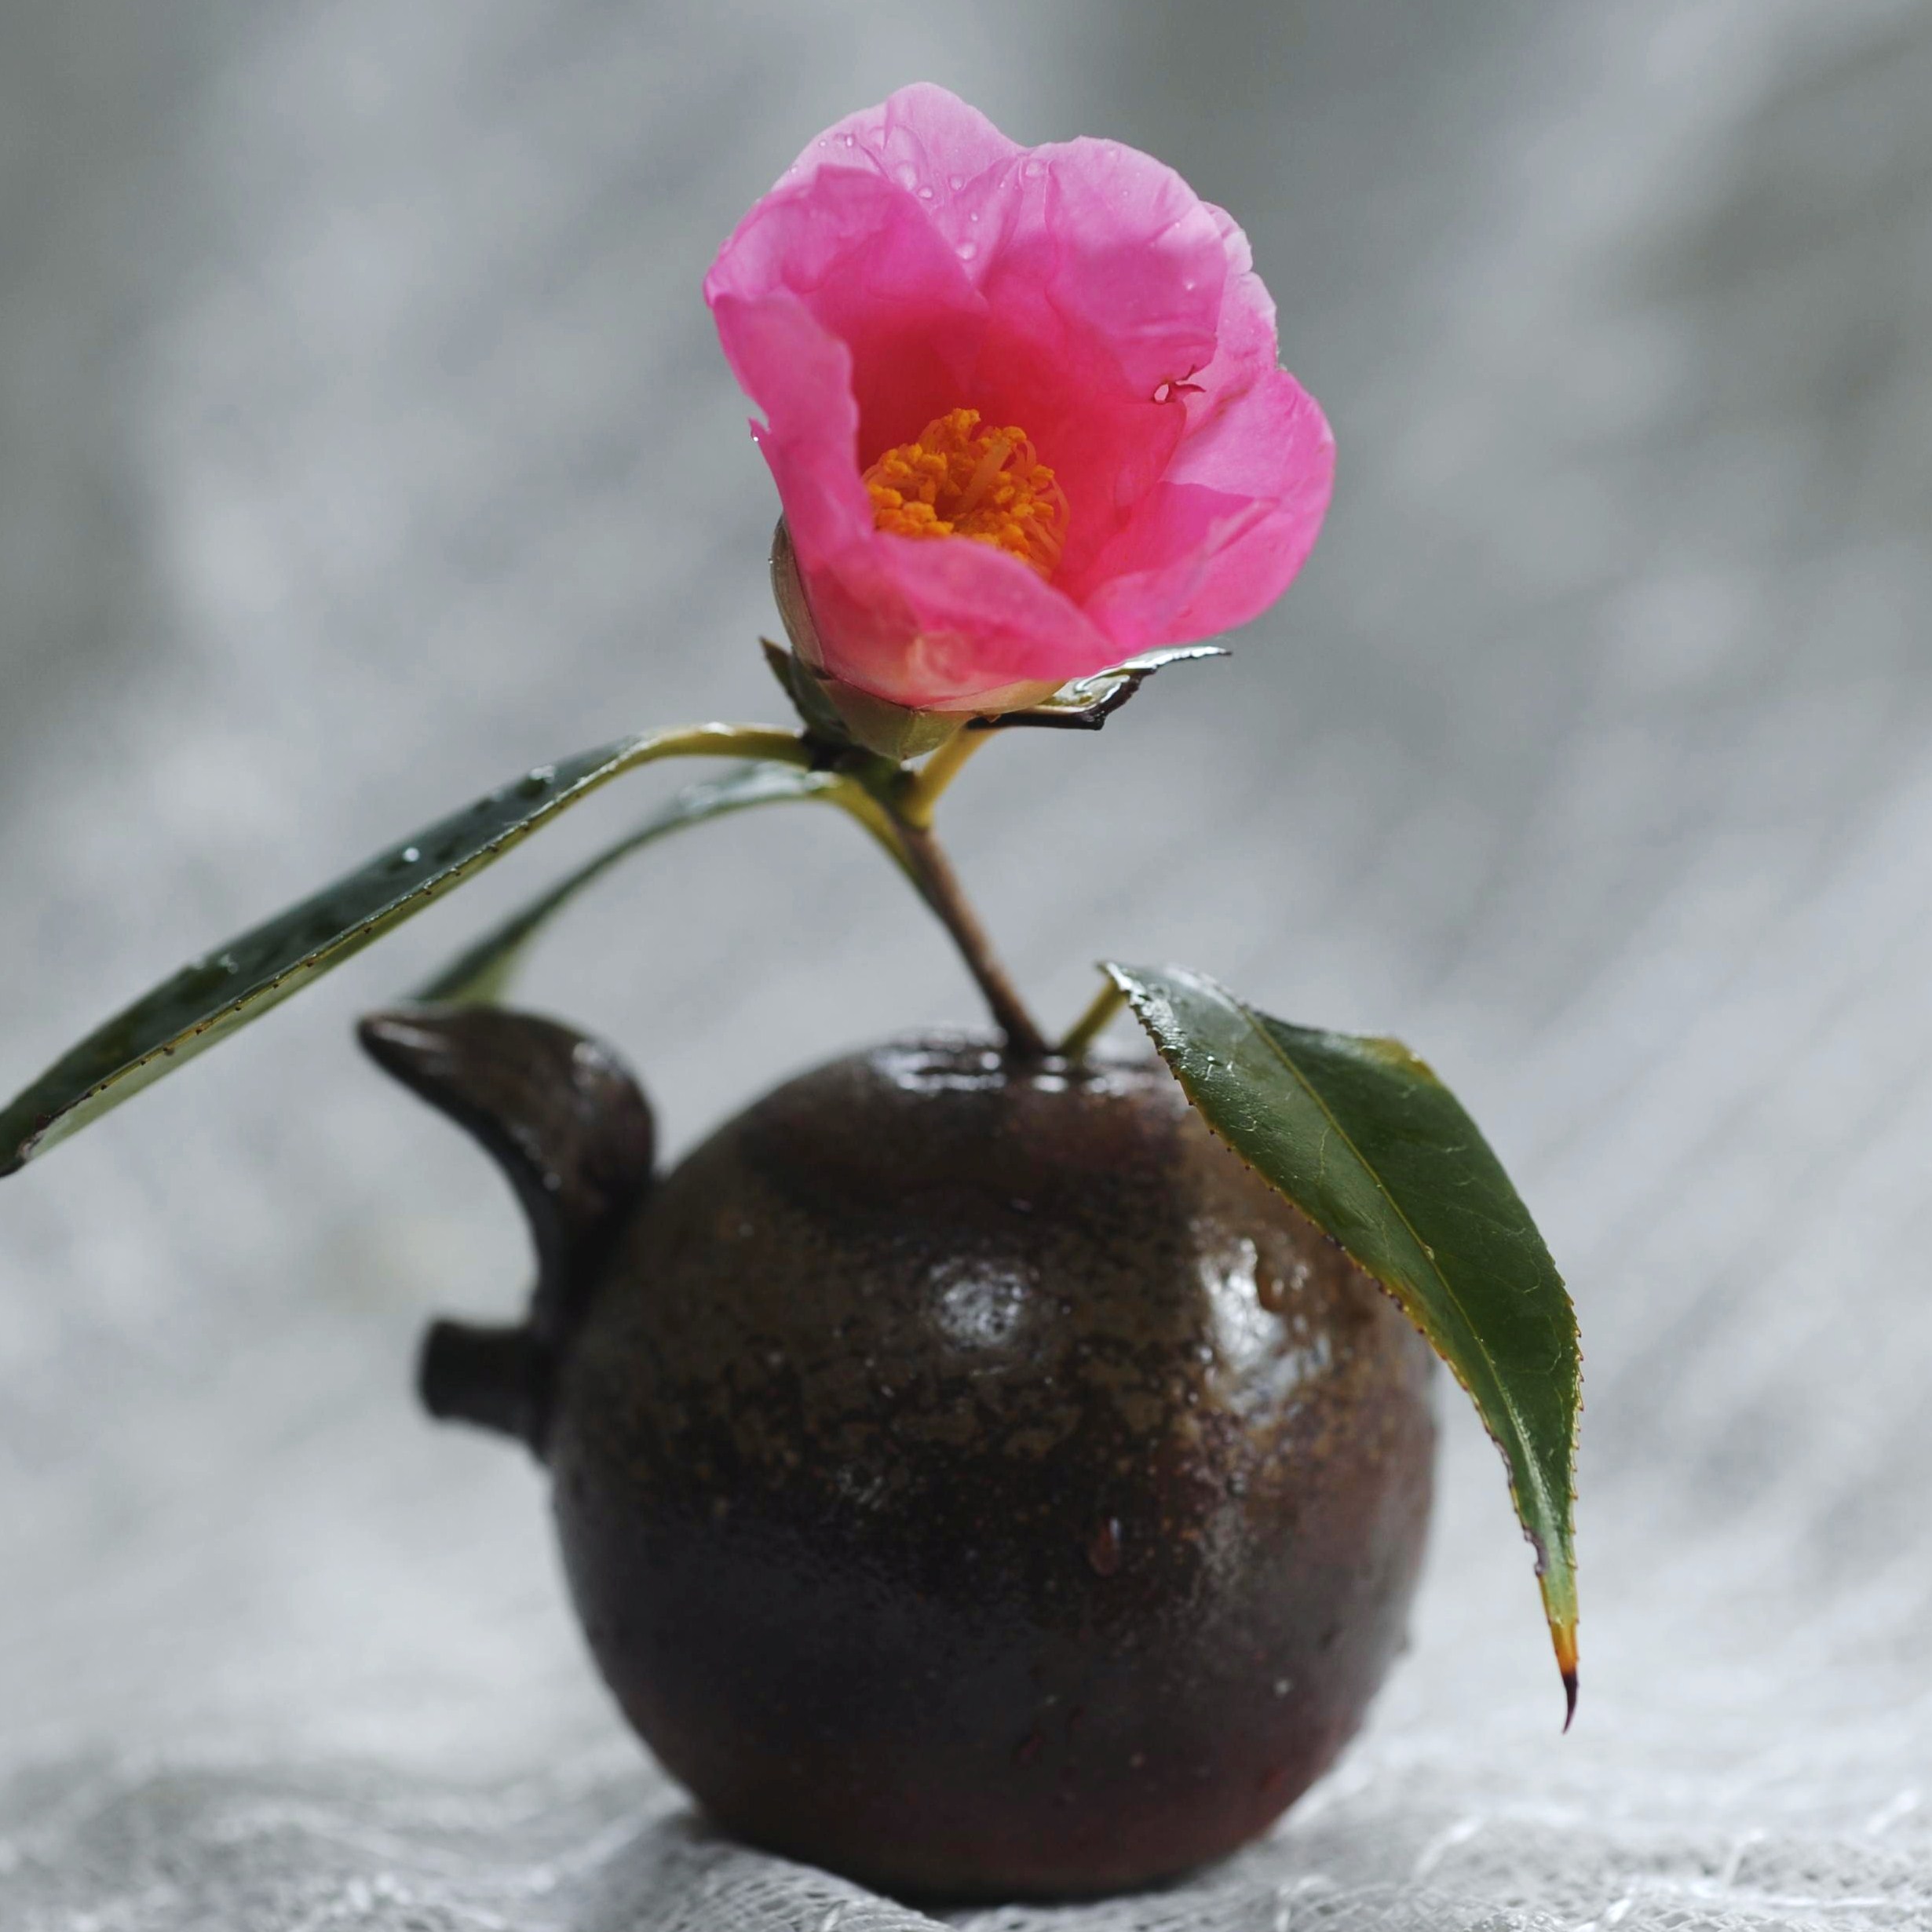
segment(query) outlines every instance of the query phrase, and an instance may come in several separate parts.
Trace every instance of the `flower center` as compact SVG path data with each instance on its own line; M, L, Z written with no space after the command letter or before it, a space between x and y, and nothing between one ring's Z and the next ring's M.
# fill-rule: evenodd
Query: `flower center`
M982 429L978 411L960 407L931 422L916 440L889 448L863 473L878 530L915 538L961 536L993 545L1028 564L1043 578L1050 577L1065 542L1066 500L1051 469L1040 463L1030 439L1017 426Z

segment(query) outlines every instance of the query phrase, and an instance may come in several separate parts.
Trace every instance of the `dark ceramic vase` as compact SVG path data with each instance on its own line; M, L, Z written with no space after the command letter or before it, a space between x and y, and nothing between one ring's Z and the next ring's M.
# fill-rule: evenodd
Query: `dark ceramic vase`
M382 1063L478 1134L510 1170L535 1225L542 1275L528 1326L494 1333L439 1323L425 1347L422 1389L432 1411L520 1433L548 1463L572 1593L606 1682L651 1748L725 1827L753 1842L900 1892L964 1896L1088 1894L1156 1880L1233 1850L1276 1818L1341 1749L1401 1644L1429 1514L1433 1438L1429 1349L1368 1276L1213 1138L1157 1062L1010 1064L984 1042L953 1036L898 1042L835 1062L778 1088L654 1182L648 1110L604 1050L550 1023L492 1010L421 1010L367 1021L363 1039Z

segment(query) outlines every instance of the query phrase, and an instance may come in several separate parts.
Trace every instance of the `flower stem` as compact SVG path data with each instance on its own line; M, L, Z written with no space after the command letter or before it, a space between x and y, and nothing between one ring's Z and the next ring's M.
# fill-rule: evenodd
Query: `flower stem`
M937 800L972 756L989 740L990 734L962 729L930 755L916 774L907 775L895 809L904 823L922 827L930 827Z
M993 952L984 929L962 890L956 875L928 824L915 824L895 813L908 865L928 904L948 929L1003 1035L1009 1054L1023 1060L1048 1057L1051 1050Z
M1127 1003L1126 995L1109 977L1087 1010L1065 1035L1055 1051L1068 1061L1079 1061Z

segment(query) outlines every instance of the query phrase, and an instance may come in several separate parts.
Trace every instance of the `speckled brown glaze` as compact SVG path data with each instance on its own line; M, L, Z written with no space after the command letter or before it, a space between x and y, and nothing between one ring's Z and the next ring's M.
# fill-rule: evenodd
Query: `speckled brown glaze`
M517 1434L553 1465L557 1514L571 1583L594 1653L627 1715L666 1763L726 1826L757 1842L903 1892L959 1895L1091 1894L1156 1879L1228 1851L1262 1829L1307 1786L1353 1732L1401 1640L1428 1515L1433 1441L1427 1349L1368 1276L1212 1138L1156 1062L1009 1065L984 1041L954 1037L897 1043L837 1062L780 1088L654 1184L649 1108L609 1050L554 1022L501 1009L416 1007L365 1020L361 1039L379 1065L473 1133L505 1168L531 1222L540 1276L527 1323L507 1330L438 1322L425 1338L420 1384L431 1412Z
M784 1086L729 1123L656 1187L623 1231L559 1356L546 1441L568 1578L593 1649L626 1714L663 1762L727 1828L760 1844L904 1892L960 1895L1087 1894L1154 1880L1229 1851L1268 1825L1335 1756L1401 1645L1429 1511L1433 1442L1429 1350L1373 1282L1212 1138L1156 1063L1008 1067L984 1041L949 1037L896 1043L836 1062Z

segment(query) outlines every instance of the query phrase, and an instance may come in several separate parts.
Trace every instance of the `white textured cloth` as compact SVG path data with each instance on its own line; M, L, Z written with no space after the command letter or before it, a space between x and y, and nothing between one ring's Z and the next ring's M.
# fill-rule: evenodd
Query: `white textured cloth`
M1570 1737L1494 1454L1447 1397L1442 1501L1410 1653L1342 1764L1265 1843L1168 1892L1074 1908L962 1914L977 1932L1922 1927L1932 1923L1932 8L1898 0L1507 0L888 9L751 0L725 9L485 0L71 4L0 11L0 1083L13 1086L140 984L382 842L531 762L645 725L775 710L755 650L772 499L696 292L716 238L820 125L919 75L951 83L1024 140L1106 131L1163 154L1245 223L1282 309L1284 354L1335 418L1342 480L1328 536L1301 584L1227 665L1168 674L1096 741L1029 734L985 755L948 805L955 854L1022 980L1055 1017L1083 1003L1099 953L1185 960L1291 1019L1399 1031L1441 1068L1492 1132L1574 1284L1586 1334L1583 1709ZM928 1919L711 1835L619 1728L564 1605L536 1472L499 1443L423 1423L406 1386L424 1316L509 1309L528 1269L513 1209L474 1151L355 1060L347 1024L648 803L657 780L604 800L283 1013L0 1189L0 1913L9 1932L908 1931ZM612 1038L638 1065L678 1146L783 1073L893 1028L971 1013L940 938L845 824L801 810L705 830L638 863L539 957L529 997Z

